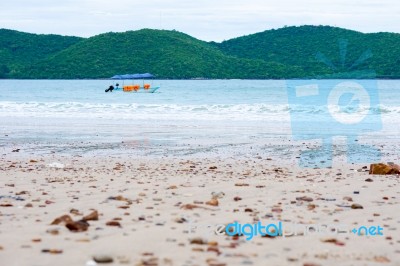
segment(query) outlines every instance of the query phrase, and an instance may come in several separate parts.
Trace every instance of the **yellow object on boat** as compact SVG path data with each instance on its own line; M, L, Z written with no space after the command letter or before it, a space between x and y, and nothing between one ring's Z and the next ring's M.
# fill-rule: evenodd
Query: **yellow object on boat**
M137 91L140 89L140 85L126 85L124 86L123 87L123 91L134 91L132 90Z
M123 91L132 91L133 89L133 85L127 85L123 86Z

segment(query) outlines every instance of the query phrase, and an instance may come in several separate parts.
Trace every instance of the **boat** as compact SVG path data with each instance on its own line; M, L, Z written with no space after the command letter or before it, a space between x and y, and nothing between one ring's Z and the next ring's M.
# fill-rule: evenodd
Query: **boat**
M145 83L146 78L147 79L154 79L154 75L153 75L149 73L146 73L142 74L132 74L116 75L112 77L111 76L111 80L122 80L122 86L120 87L118 83L116 85L113 90L126 92L137 93L153 93L157 91L160 87L161 86L153 86L149 83ZM142 84L134 84L133 80L139 80L137 79L142 79ZM127 85L125 84L125 80L132 80L132 84Z

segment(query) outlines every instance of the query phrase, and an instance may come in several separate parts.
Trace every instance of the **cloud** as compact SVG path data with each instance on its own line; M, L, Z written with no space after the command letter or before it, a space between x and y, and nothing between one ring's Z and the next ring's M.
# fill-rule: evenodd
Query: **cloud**
M304 0L300 1L292 0L269 1L253 0L203 0L199 1L173 0L166 1L156 0L139 1L135 0L65 0L61 1L45 0L32 1L28 0L2 1L0 5L0 23L1 27L37 33L51 33L81 36L90 36L109 31L118 31L135 30L143 28L174 29L187 33L201 39L218 41L273 28L278 28L287 25L301 25L306 24L338 26L367 32L386 31L400 32L400 26L398 18L400 6L396 0L384 0L379 2L372 0L357 1L343 0L330 1Z

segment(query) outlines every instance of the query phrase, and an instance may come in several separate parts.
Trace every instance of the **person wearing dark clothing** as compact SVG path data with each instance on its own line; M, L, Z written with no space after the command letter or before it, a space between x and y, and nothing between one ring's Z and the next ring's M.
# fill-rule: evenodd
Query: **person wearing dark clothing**
M114 90L114 86L111 85L108 89L105 90L105 92L112 92Z

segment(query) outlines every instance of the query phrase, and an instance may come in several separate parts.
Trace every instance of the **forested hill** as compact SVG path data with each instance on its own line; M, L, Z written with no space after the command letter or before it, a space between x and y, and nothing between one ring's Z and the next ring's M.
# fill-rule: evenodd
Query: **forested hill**
M275 78L281 77L287 69L295 69L295 67L287 66L273 62L269 62L259 59L243 59L226 55L216 47L208 43L196 39L188 35L175 31L142 29L138 31L130 31L122 33L106 33L83 40L57 53L48 56L34 65L18 69L16 75L23 78L106 78L117 74L150 72L161 78L175 78L180 79L199 78L262 78L267 76Z
M18 78L20 74L21 69L27 67L35 67L35 63L48 57L49 56L61 51L82 40L82 38L76 37L71 37L56 35L40 35L27 33L4 29L0 29L0 78L5 76Z
M186 34L175 31L145 29L120 33L107 33L88 38L83 38L54 35L37 35L10 30L0 29L0 78L41 78L48 79L107 78L116 74L150 72L161 78L189 79L194 78L233 78L262 79L272 78L276 79L291 78L370 77L359 73L375 73L382 78L400 78L400 34L390 33L377 33L367 34L344 29L326 26L302 26L277 29L236 38L219 43L201 41Z
M242 58L255 59L261 59L265 61L272 61L299 67L304 71L298 75L300 78L302 73L306 73L306 77L317 77L322 75L351 73L368 69L376 72L379 77L400 77L400 34L390 33L375 33L367 34L335 27L323 26L302 26L300 27L287 27L275 30L270 30L225 41L220 44L216 44L224 53Z

